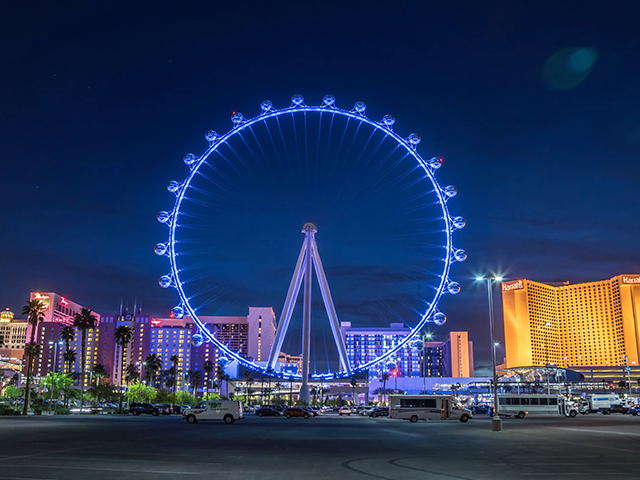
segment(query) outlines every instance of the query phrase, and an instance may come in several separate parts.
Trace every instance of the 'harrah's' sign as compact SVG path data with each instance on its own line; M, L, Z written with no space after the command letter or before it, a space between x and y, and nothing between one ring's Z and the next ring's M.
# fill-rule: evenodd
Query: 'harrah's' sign
M640 275L622 275L622 284L629 285L633 285L637 284L640 285Z
M513 281L509 282L506 282L502 284L502 291L509 291L522 289L524 288L523 281L522 279Z

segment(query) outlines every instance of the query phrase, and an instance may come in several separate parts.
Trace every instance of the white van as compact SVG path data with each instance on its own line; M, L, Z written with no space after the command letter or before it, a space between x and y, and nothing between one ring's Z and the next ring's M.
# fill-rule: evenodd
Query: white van
M243 414L242 403L239 401L233 401L216 400L212 401L203 401L196 407L183 410L183 419L192 424L196 423L201 420L222 420L227 424L231 424L240 419L244 419Z
M450 395L390 395L389 400L389 418L402 419L407 419L414 423L420 420L458 420L465 422L472 418L472 412L457 405L455 398Z

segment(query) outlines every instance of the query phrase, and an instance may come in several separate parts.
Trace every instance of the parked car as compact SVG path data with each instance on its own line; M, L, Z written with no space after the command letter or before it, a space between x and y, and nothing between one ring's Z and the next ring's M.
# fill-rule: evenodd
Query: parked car
M217 400L215 401L204 401L194 408L188 408L183 410L183 419L189 423L194 424L201 420L222 420L227 424L233 424L236 420L244 418L242 404L238 401L229 401Z
M281 416L282 414L276 410L272 408L263 407L258 409L253 413L258 416Z
M339 413L340 416L347 415L349 415L350 416L352 412L351 407L346 406L341 408L340 408L338 413Z
M291 408L287 408L284 412L284 416L289 419L293 417L302 417L306 419L307 419L313 416L314 415L302 408L298 407L289 407Z
M387 407L377 407L368 415L371 417L388 416L389 414L389 408Z
M310 415L314 417L318 416L318 413L311 407L301 407L305 410L310 413Z
M140 403L132 402L129 408L129 412L135 416L143 414L150 414L154 416L159 416L161 412L158 407L149 403Z
M614 413L618 413L625 414L629 413L630 408L619 404L614 404L607 408L602 409L602 413L606 415L608 415Z
M364 406L360 411L360 415L365 416L369 415L369 413L376 407L370 406Z
M640 405L636 405L636 406L630 408L628 412L627 413L632 415L634 416L638 416L640 413Z

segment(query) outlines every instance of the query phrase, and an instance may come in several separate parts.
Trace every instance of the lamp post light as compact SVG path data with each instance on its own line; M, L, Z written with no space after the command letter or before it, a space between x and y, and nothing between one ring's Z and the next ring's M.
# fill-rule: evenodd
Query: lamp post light
M492 421L492 431L502 431L502 420L498 413L498 387L496 365L496 355L495 348L496 344L494 336L494 320L493 305L492 290L493 282L502 282L502 277L490 275L475 278L478 281L486 281L487 286L489 309L490 331L491 342L492 364L494 399L494 415Z
M56 342L52 341L48 341L49 346L54 345L54 351L53 368L50 372L51 376L50 395L49 410L49 415L53 414L52 413L53 394L55 378L56 365L57 361L57 351L58 345L62 345L64 343L61 341Z
M426 394L426 342L430 340L431 340L433 335L430 333L425 333L423 339L422 359L423 361L423 394Z

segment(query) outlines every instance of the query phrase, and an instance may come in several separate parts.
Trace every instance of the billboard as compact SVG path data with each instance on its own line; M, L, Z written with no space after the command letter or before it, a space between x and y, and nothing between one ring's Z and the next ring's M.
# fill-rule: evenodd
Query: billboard
M632 275L621 275L621 284L626 285L640 285L640 274L636 274Z

